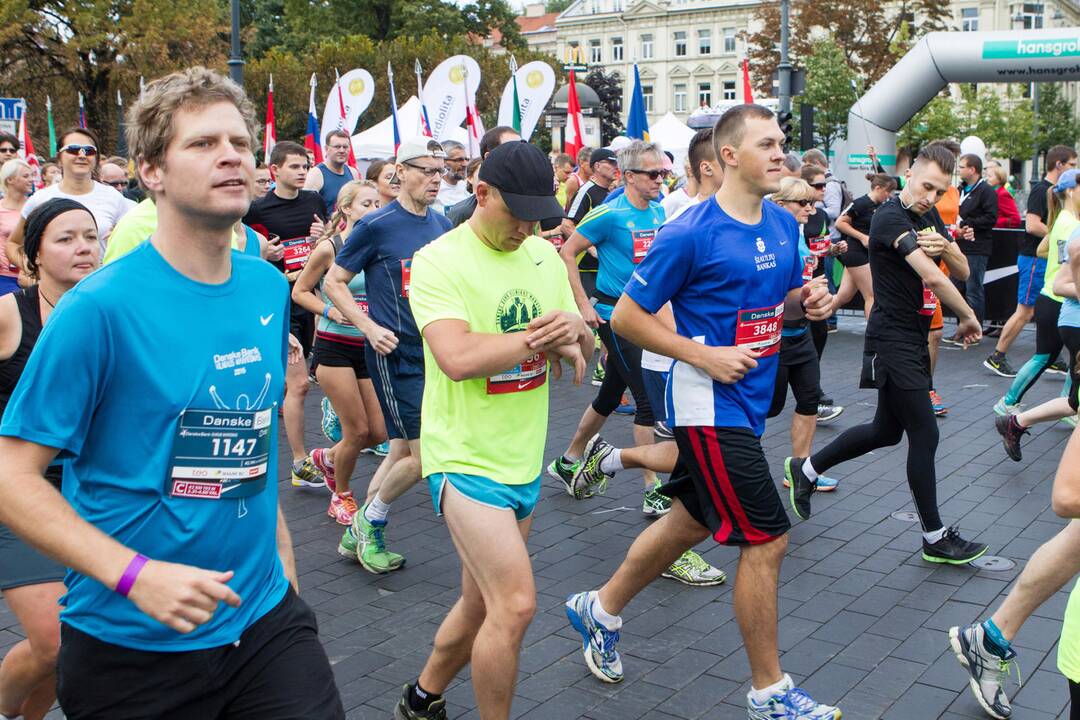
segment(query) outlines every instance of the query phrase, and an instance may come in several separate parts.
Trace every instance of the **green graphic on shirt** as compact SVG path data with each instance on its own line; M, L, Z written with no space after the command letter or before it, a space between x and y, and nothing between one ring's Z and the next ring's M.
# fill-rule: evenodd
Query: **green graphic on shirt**
M500 332L507 333L525 330L530 321L542 314L541 307L536 297L526 290L518 289L512 289L505 293L499 302L496 314L496 319Z

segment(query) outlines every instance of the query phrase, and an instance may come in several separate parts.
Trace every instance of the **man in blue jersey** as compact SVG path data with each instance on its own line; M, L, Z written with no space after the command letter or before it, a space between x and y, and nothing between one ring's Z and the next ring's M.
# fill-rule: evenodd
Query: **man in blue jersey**
M205 68L192 68L151 83L129 113L127 137L143 185L155 199L159 221L150 241L98 272L63 297L42 335L0 424L0 448L6 467L0 482L0 520L45 553L68 565L58 665L58 696L67 718L188 717L345 718L329 664L318 639L314 614L296 594L296 570L288 530L278 502L277 407L283 397L289 312L286 282L273 266L231 250L231 229L248 209L253 190L255 125L253 108L238 86ZM41 476L57 456L65 465L63 497Z
M580 222L561 250L579 310L589 327L598 328L600 337L609 352L605 377L594 401L585 411L573 438L565 453L550 464L548 473L563 482L568 493L573 494L572 483L574 472L581 460L586 443L601 429L607 418L618 406L626 389L630 389L635 401L634 438L636 446L653 444L654 415L645 392L641 369L641 348L612 333L608 322L613 308L636 265L643 259L665 217L663 209L656 200L661 185L663 156L657 145L636 141L619 152L618 163L625 180L626 192L616 201L594 207ZM651 516L663 515L670 508L670 502L656 491L657 477L651 470L644 470L646 488L642 511ZM598 260L596 286L591 298L586 294L577 266L578 255L594 247Z
M586 665L600 679L612 683L622 679L622 662L615 647L622 622L619 614L629 601L686 550L711 535L717 542L741 547L733 604L751 668L751 689L746 699L749 719L836 720L841 711L816 702L781 670L777 646L777 585L790 525L759 441L772 397L783 318L826 318L831 297L820 278L803 285L798 254L799 228L790 213L762 199L780 187L784 137L771 110L747 103L725 112L714 129L715 154L724 168L724 183L714 197L689 209L679 222L662 227L652 248L635 270L611 317L616 331L648 350L674 358L666 392L667 412L679 449L679 463L663 492L673 498L672 511L636 538L620 568L600 590L572 595L566 603L569 620L582 635ZM677 330L672 330L653 315L670 301Z
M386 550L384 534L391 503L419 481L421 408L424 385L423 343L408 303L413 254L452 228L450 220L430 207L436 201L446 155L437 141L422 137L401 144L397 157L396 173L402 183L398 199L357 221L348 240L326 276L325 290L335 306L367 337L366 360L387 426L391 450L368 486L367 502L355 516L341 543L346 547L355 546L360 564L371 573L386 573L403 567L406 558ZM369 312L364 312L354 301L348 284L358 272L365 272Z

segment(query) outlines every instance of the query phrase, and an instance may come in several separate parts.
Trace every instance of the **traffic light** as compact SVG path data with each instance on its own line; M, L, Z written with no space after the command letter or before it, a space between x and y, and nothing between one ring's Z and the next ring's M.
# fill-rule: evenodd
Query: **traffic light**
M790 147L794 146L796 139L794 132L793 119L793 113L789 111L778 112L777 118L778 123L784 135L784 143L785 147Z

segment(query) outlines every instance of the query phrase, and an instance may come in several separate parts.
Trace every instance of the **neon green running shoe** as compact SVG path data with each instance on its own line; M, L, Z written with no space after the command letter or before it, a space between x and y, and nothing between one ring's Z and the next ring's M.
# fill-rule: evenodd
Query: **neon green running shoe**
M643 500L642 512L647 516L652 517L659 517L665 515L670 511L672 503L671 499L659 492L660 483L658 480L652 488L645 492Z
M713 567L699 555L692 550L688 550L666 570L662 573L660 577L670 578L691 586L712 586L724 583L727 578L726 574L723 570Z
M350 529L356 542L356 549L355 556L363 567L370 572L377 574L383 574L399 569L404 566L406 560L402 555L386 551L384 536L386 522L371 522L363 515L367 505L354 515ZM348 548L347 542L341 544Z

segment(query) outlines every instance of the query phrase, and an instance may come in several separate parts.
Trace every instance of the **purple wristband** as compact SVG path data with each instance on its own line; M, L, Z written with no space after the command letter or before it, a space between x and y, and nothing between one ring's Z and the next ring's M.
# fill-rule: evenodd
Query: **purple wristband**
M123 597L127 597L134 584L139 573L149 560L146 556L137 553L133 558L125 570L114 591Z

